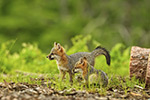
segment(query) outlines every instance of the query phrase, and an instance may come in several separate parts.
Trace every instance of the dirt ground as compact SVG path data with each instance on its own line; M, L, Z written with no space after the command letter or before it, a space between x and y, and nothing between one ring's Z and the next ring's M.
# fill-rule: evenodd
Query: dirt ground
M39 85L35 84L23 83L7 82L5 81L0 83L0 99L3 100L119 100L123 99L134 100L150 100L150 89L145 89L141 87L136 85L132 90L130 89L129 88L125 94L125 91L121 89L116 87L116 88L111 87L106 91L106 95L103 95L95 91L93 92L88 92L85 90L77 90L73 88L72 88L68 90L65 89L60 91L55 89L51 87L51 82L45 81L45 79L40 79L42 83Z

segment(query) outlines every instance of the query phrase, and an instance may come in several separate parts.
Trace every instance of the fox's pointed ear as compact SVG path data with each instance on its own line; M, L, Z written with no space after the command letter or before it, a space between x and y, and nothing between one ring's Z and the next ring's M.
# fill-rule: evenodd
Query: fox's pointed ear
M84 60L88 59L86 57L82 57L81 59L80 57L80 65L81 63L83 67L85 65L85 61Z
M83 62L83 58L80 58L79 60L81 65Z
M58 43L57 45L57 49L61 50L59 49L61 49L61 45Z
M87 58L85 57L82 58L85 60L87 60Z
M56 48L57 47L57 43L55 41L54 43L54 47Z
M61 52L64 52L64 48L58 43L57 45L57 49Z

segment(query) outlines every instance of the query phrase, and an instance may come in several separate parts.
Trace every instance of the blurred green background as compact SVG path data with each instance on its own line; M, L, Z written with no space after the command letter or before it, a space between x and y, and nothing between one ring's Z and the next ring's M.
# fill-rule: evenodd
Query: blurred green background
M144 47L149 47L150 39L150 0L0 0L0 43L10 40L17 40L14 47L13 46L12 51L19 51L23 42L37 43L40 49L47 53L53 45L53 41L59 42L63 45L68 45L70 48L72 45L71 38L77 35L81 34L84 36L91 33L92 38L101 43L105 47L109 49L113 47L117 43L122 43L127 46L138 45Z

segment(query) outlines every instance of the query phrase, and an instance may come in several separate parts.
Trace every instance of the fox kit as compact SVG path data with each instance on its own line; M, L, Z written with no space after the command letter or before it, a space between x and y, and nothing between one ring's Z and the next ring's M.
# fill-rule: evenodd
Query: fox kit
M57 64L59 70L62 75L62 80L64 79L66 72L68 72L70 77L70 82L74 82L72 80L72 78L74 74L74 68L75 64L79 59L81 57L86 57L88 62L89 62L90 65L94 66L95 60L96 57L102 54L105 55L107 62L108 65L110 65L110 57L109 53L106 49L101 47L97 47L96 49L91 52L79 52L71 55L67 55L64 49L60 44L55 42L54 45L54 46L51 50L50 54L46 57L50 60L56 60Z
M97 70L92 66L89 64L86 57L81 57L77 63L75 65L75 69L81 69L82 73L82 77L83 77L86 83L87 86L89 83L89 82L92 83L97 83L104 86L107 86L108 82L108 78L106 74L104 74L106 73L100 70Z

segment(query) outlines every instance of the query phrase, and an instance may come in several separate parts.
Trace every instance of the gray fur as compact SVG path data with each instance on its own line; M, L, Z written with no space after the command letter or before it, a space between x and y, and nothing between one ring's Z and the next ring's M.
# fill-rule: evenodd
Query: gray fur
M102 81L103 85L103 86L107 86L108 84L108 77L105 72L104 72L100 70L95 69L94 67L89 64L87 65L88 69L88 73L85 77L85 79L87 82L88 84L88 78L91 74L95 73L93 74L97 74L98 77L101 77L102 80L98 80L98 81ZM99 76L99 75L100 75L101 76Z
M67 67L68 69L67 73L68 71L70 75L70 81L72 81L72 77L74 73L74 67L76 63L79 59L79 58L84 57L86 57L88 62L91 66L94 66L95 62L95 58L100 55L103 54L101 55L105 55L107 62L108 65L110 65L110 56L107 50L103 48L99 47L96 48L96 49L91 52L80 52L70 55L65 54L67 58L68 62L68 63L69 64L65 65L65 69ZM50 59L51 60L55 60L53 59L57 60L58 64L60 62L61 58L54 54L52 56L52 54L54 50L55 49L57 48L58 49L60 48L60 44L54 43L54 49L53 47L49 55L49 56L46 57ZM63 70L65 71L67 70Z

